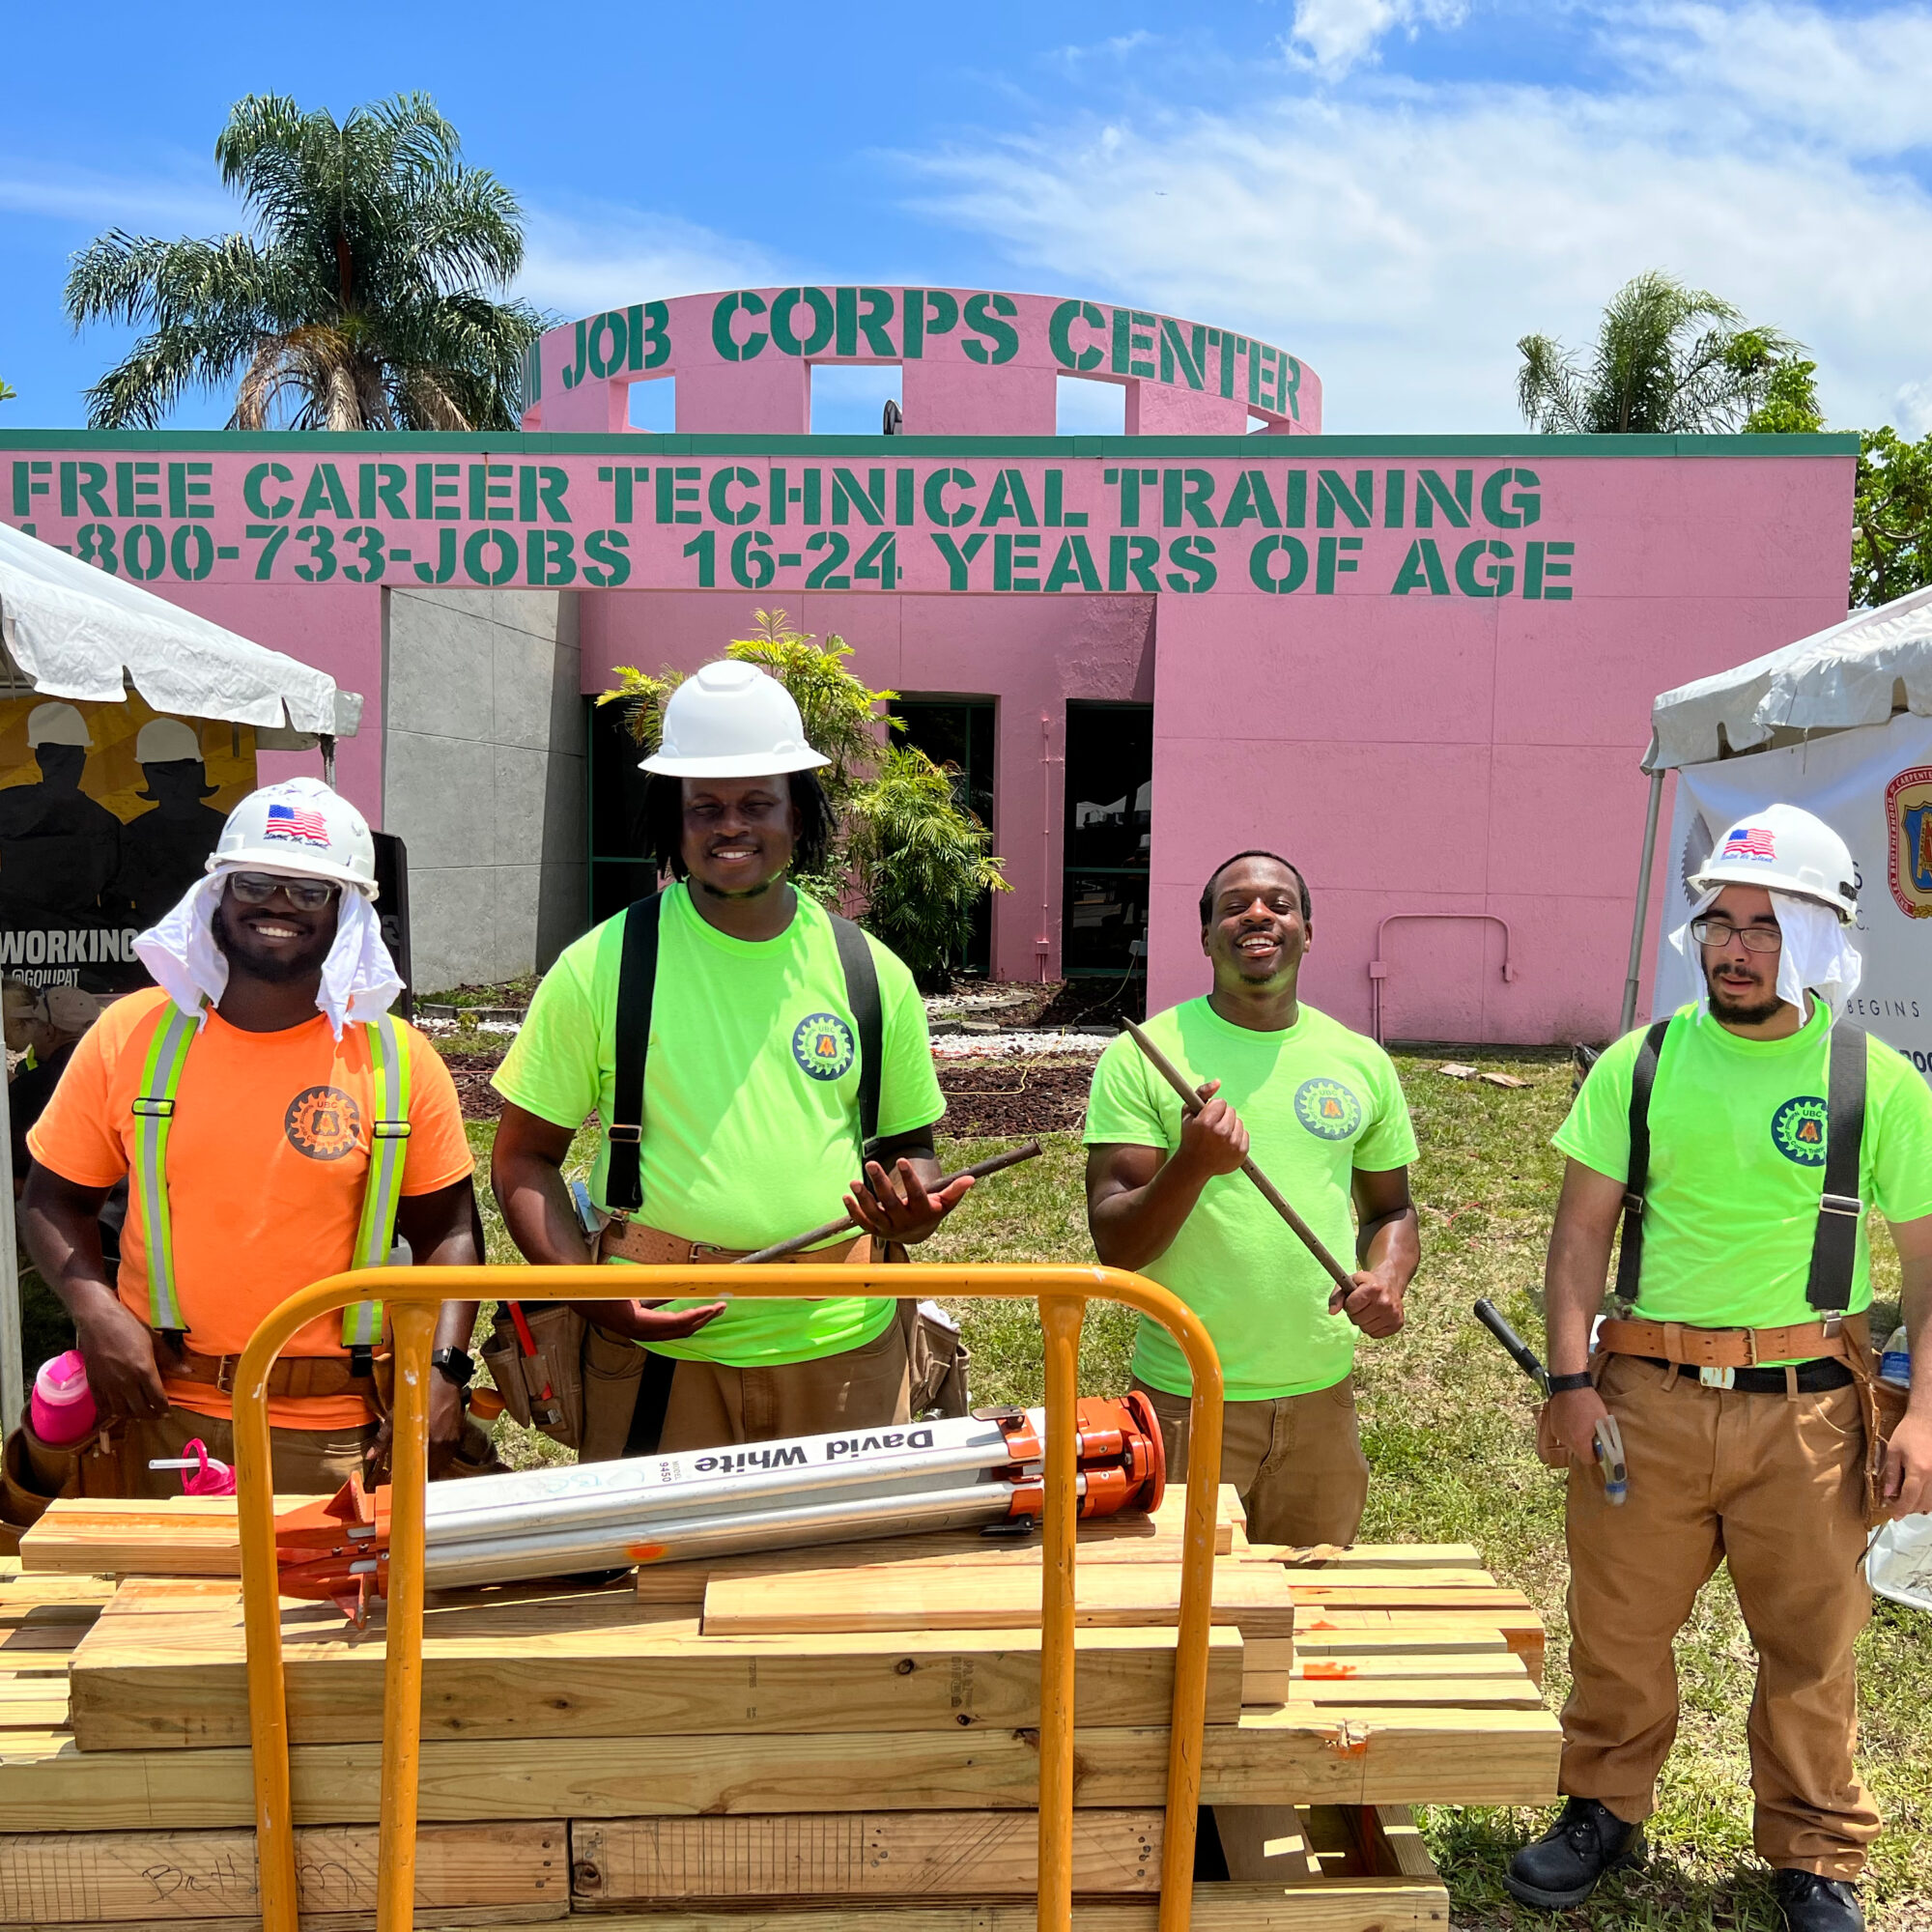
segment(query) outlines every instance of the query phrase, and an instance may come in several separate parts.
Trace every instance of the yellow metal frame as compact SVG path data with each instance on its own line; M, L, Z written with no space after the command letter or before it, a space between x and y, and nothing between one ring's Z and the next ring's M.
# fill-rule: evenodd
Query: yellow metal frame
M1215 1512L1223 1420L1221 1365L1204 1324L1178 1297L1137 1274L1103 1267L897 1265L867 1268L811 1264L766 1271L727 1265L627 1268L623 1285L637 1293L799 1298L871 1291L889 1297L1037 1298L1044 1340L1046 1416L1042 1582L1037 1922L1040 1932L1070 1932L1073 1791L1076 1466L1073 1422L1080 1337L1088 1299L1116 1299L1159 1321L1174 1335L1192 1371L1193 1398L1162 1860L1159 1932L1188 1932L1206 1712ZM265 1932L298 1932L293 1808L267 1389L270 1366L293 1336L320 1317L357 1300L382 1298L392 1326L395 1374L378 1910L378 1932L408 1932L412 1923L419 1765L430 1357L438 1311L446 1300L611 1298L607 1266L494 1266L355 1270L325 1278L290 1297L261 1322L240 1359L233 1391L240 1538L262 1920Z

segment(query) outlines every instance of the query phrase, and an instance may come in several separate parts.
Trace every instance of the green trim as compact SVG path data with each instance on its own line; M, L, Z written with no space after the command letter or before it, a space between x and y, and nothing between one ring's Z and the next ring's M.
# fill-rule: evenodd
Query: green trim
M1193 436L1087 437L986 436L923 437L676 434L281 432L15 430L0 430L0 460L10 452L141 449L204 453L268 451L327 455L349 451L584 456L755 456L936 460L944 456L1100 460L1131 457L1234 459L1264 446L1267 461L1319 462L1345 459L1546 456L1609 458L1856 456L1861 445L1858 432L1723 436L1541 435L1533 432L1472 436Z

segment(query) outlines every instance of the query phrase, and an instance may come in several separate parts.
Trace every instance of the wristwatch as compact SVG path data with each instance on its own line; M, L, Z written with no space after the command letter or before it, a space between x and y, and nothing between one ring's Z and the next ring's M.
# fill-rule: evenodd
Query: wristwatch
M1593 1378L1587 1371L1574 1374L1548 1376L1547 1379L1548 1393L1552 1396L1576 1391L1594 1386Z
M473 1378L475 1367L474 1359L465 1350L452 1347L444 1347L434 1351L431 1358L432 1366L442 1373L449 1380L459 1387L467 1387Z

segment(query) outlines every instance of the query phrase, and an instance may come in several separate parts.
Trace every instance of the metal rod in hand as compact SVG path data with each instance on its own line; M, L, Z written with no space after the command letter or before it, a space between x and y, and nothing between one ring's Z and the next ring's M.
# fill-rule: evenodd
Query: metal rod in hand
M739 1259L738 1265L765 1263L787 1257L827 1242L856 1224L849 1214ZM943 1177L929 1192L938 1193L962 1179L980 1179L1038 1156L1042 1151L1037 1139L954 1174Z
M1285 1221L1341 1291L1352 1293L1356 1285L1351 1275L1343 1268L1321 1239L1250 1157L1244 1157L1240 1169L1266 1201ZM1197 1091L1134 1021L1123 1018L1123 1025L1151 1065L1180 1096L1185 1113L1192 1115L1202 1111L1203 1102Z
M1542 1362L1527 1347L1492 1303L1485 1297L1475 1300L1472 1313L1502 1346L1522 1372L1536 1384L1547 1399L1548 1395L1547 1372Z

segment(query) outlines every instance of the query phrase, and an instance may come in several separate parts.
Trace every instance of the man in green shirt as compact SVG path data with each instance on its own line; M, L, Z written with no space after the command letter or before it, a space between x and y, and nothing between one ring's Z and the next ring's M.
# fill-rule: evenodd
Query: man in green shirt
M1384 1338L1402 1327L1405 1295L1420 1256L1406 1170L1417 1150L1396 1071L1382 1048L1297 1000L1298 967L1312 938L1309 891L1297 868L1271 853L1243 852L1217 868L1201 895L1202 947L1213 969L1213 992L1149 1019L1149 1035L1208 1097L1192 1118L1125 1035L1109 1044L1095 1068L1086 1125L1089 1229L1102 1263L1138 1271L1173 1291L1203 1318L1222 1360L1227 1400L1221 1478L1238 1488L1254 1542L1348 1545L1366 1504L1369 1473L1360 1446L1350 1380L1357 1332ZM1161 1423L1171 1479L1185 1475L1191 1377L1166 1329L1143 1319L1134 1358L1135 1386L1146 1392ZM1346 1297L1238 1169L1251 1147L1258 1163L1332 1250L1354 1248L1362 1266Z
M1904 1315L1922 1362L1932 1306L1932 1092L1905 1058L1835 1016L1861 976L1851 940L1856 873L1844 841L1811 814L1775 804L1730 829L1691 884L1702 897L1674 943L1702 969L1704 996L1667 1021L1615 1042L1592 1068L1555 1142L1569 1158L1546 1269L1551 1398L1541 1430L1546 1460L1566 1462L1573 1690L1563 1712L1565 1809L1546 1836L1519 1852L1505 1883L1518 1898L1550 1909L1581 1903L1605 1872L1634 1860L1678 1718L1673 1641L1719 1561L1727 1563L1759 1660L1749 1725L1756 1853L1775 1868L1779 1906L1793 1932L1855 1932L1863 1922L1853 1885L1881 1822L1855 1771L1855 1642L1870 1609L1861 1564L1869 1514L1932 1508L1932 1375L1921 1371L1883 1456L1874 1441L1866 1209L1885 1213L1902 1263ZM1629 1499L1613 1507L1592 1464L1594 1431L1607 1413L1619 1423L1628 1463ZM1635 1302L1631 1317L1596 1322L1627 1188L1619 1293Z
M778 681L747 664L706 665L670 697L643 808L649 855L675 876L656 905L658 950L644 1069L639 1157L642 1207L587 1242L560 1170L578 1125L594 1111L605 1128L589 1190L599 1208L611 1209L611 1123L638 1121L635 1097L617 1094L617 1020L626 917L606 921L565 951L546 976L495 1083L507 1101L495 1147L492 1180L513 1238L533 1264L583 1263L592 1256L656 1263L732 1260L836 1217L842 1203L865 1232L800 1259L869 1263L888 1245L925 1239L971 1183L940 1189L931 1129L943 1113L921 998L903 962L863 934L881 1010L881 1065L865 1068L860 1021L832 917L787 882L788 869L819 867L833 824L795 703ZM905 1421L910 1397L906 1337L893 1299L852 1295L820 1299L581 1303L597 1325L677 1361L657 1444L684 1449ZM862 1080L869 1069L878 1077L877 1138L867 1159L860 1127Z

